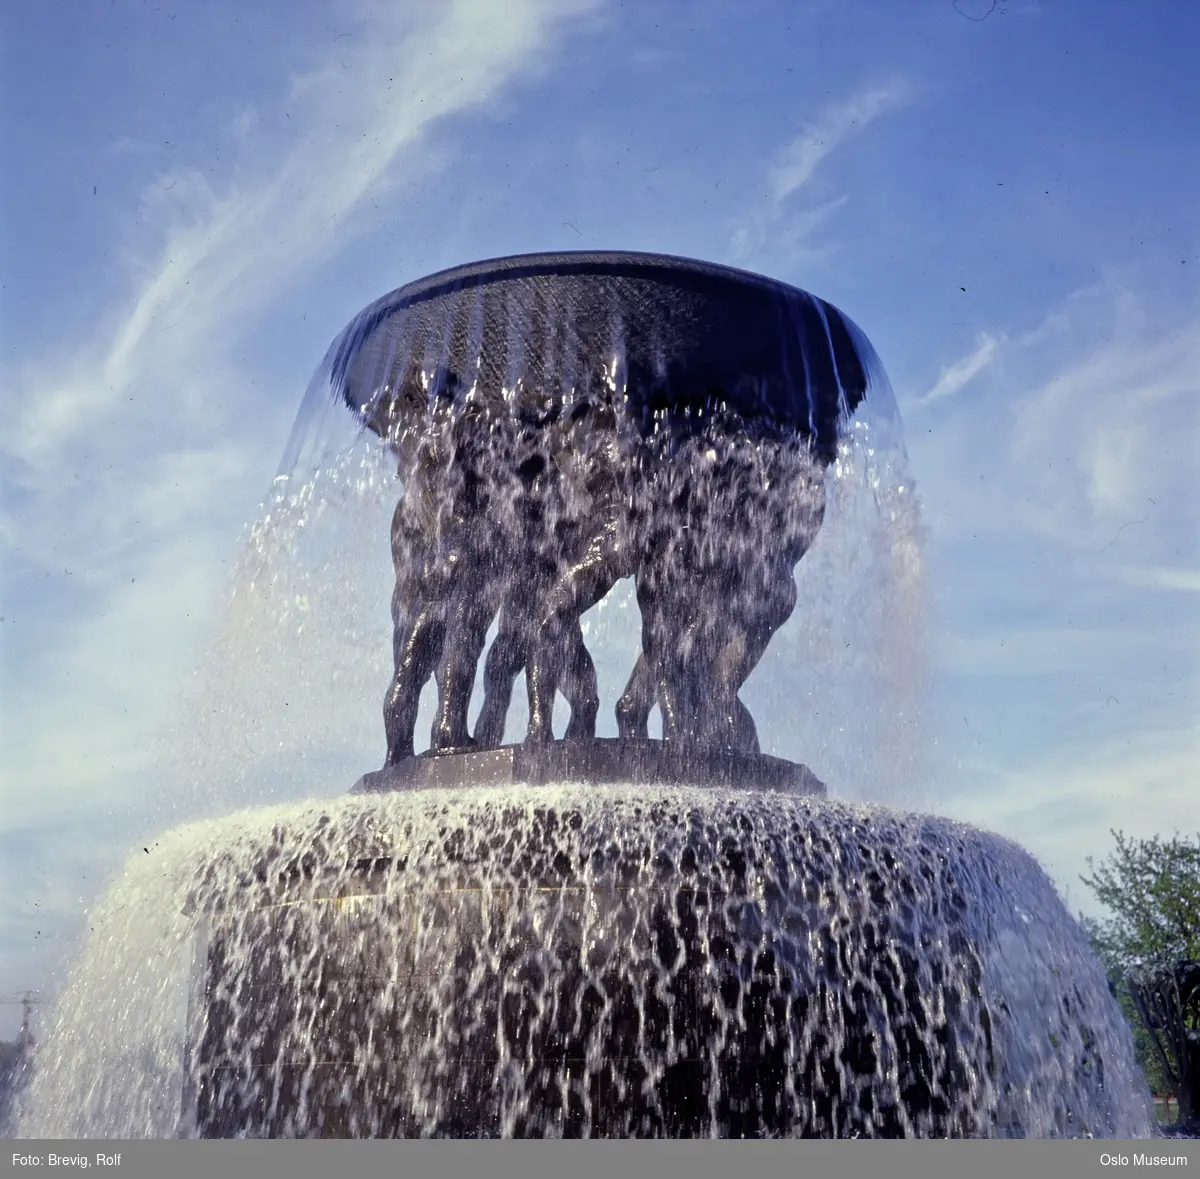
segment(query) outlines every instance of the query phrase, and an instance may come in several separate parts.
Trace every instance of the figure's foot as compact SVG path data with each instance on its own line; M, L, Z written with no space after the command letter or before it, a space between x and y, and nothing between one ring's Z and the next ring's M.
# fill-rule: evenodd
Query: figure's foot
M478 751L478 744L464 731L457 731L435 726L431 738L431 745L430 752L435 755L440 755L471 752Z
M497 715L485 707L477 720L473 739L476 746L481 749L494 749L499 747L503 740L504 715Z
M647 740L649 715L641 711L635 702L622 697L618 702L615 708L615 713L619 738L627 740Z
M572 709L569 722L563 739L570 740L590 740L595 738L599 707L599 699L589 700L585 703Z
M756 755L760 753L760 746L755 723L749 710L740 699L736 699L734 715L732 719L734 734L733 745L739 751Z
M531 746L542 746L551 743L554 739L552 724L531 720L525 738L524 744Z
M410 741L407 745L402 744L395 747L389 748L383 768L388 769L414 757L413 745Z

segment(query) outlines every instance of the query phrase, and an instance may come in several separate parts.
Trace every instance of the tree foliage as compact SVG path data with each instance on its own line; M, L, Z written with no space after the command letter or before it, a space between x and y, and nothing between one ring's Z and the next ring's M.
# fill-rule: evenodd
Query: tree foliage
M1081 878L1109 913L1104 919L1083 921L1133 1029L1138 1056L1151 1088L1159 1093L1174 1092L1178 1099L1180 1068L1186 1074L1186 1061L1173 1061L1169 1050L1164 1057L1162 1029L1148 1025L1163 1022L1148 1017L1146 996L1167 986L1185 961L1200 961L1200 834L1194 841L1184 838L1136 840L1114 831L1116 849L1098 865L1089 857L1090 874ZM1184 1003L1179 1015L1184 1030L1200 1035L1200 1014L1193 1003Z
M1117 848L1098 867L1090 857L1087 862L1092 874L1081 878L1112 916L1093 925L1103 957L1121 966L1124 974L1136 968L1152 968L1185 959L1200 959L1200 834L1194 842L1184 838L1135 840L1113 831Z

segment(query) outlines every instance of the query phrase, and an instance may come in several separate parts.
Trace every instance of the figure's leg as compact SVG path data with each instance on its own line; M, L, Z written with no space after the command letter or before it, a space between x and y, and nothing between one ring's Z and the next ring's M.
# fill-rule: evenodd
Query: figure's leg
M445 633L445 613L441 604L434 601L419 611L401 638L397 636L395 673L384 702L384 719L388 750L386 765L392 765L414 755L414 731L421 691L433 673L442 649Z
M704 676L708 689L701 729L701 737L705 744L720 748L741 748L739 737L744 726L744 709L737 697L740 673L744 662L747 645L746 631L734 602L728 601L721 621L708 637L713 656L704 666Z
M738 694L761 659L774 635L792 614L797 600L797 592L791 568L783 561L770 571L767 582L754 596L754 607L739 635L737 658L722 666L722 689L731 708L732 742L734 748L748 752L759 752L758 738L753 718Z
M408 636L420 608L416 579L398 574L391 600L391 614L393 629L393 662L394 670L398 670L401 664Z
M563 669L559 687L571 708L570 720L565 735L566 739L573 740L594 738L599 707L598 683L594 662L586 646L580 626L577 619L564 633L565 649L562 653Z
M426 565L428 546L422 534L412 526L403 497L392 516L391 539L395 582L391 602L394 673L384 700L384 722L387 745L386 765L393 765L413 755L413 734L420 693L440 653L442 616Z
M662 718L663 739L673 741L686 740L692 737L692 706L689 662L681 649L669 640L678 636L682 641L687 628L683 628L675 635L668 632L668 642L659 641L656 645L657 655L655 661L658 672L656 694Z
M544 744L553 740L553 707L556 690L563 673L561 643L554 640L559 637L543 634L536 645L534 656L526 666L527 691L529 714L526 742L533 744Z
M488 576L481 565L472 570L462 570L462 576L452 595L446 626L446 634L439 673L439 708L431 736L431 747L435 753L474 747L468 731L468 711L477 668L486 640L487 632L499 608L503 586L500 577Z
M686 736L686 718L688 710L686 687L687 676L685 644L689 641L687 620L672 611L665 595L655 580L639 574L637 597L642 617L642 648L649 666L653 689L661 713L663 740L678 740Z
M624 691L615 708L619 736L624 739L644 739L648 737L649 716L655 703L655 686L652 668L643 650L639 655Z
M725 684L717 677L713 677L715 689L706 705L702 704L700 710L701 718L697 725L697 740L704 744L718 748L729 748L748 753L760 752L756 726L752 714L737 694L732 683Z
M663 721L663 740L685 740L699 745L720 747L734 744L734 692L723 682L721 669L728 627L724 617L729 607L724 595L671 582L656 594L641 594L638 601L643 605L643 646L654 672L654 684Z
M734 701L735 718L734 733L734 748L742 752L757 754L761 751L755 723L752 715L747 707L740 698L735 696Z
M525 665L527 658L528 642L520 627L514 624L507 604L502 611L498 633L487 655L484 674L485 694L483 705L475 726L474 740L480 749L497 749L502 742L515 679Z
M564 661L564 650L569 650L568 634L571 628L578 628L580 616L601 600L624 574L625 552L617 527L611 523L593 538L582 560L565 572L548 595L532 657L526 669L530 719L527 740L533 743L544 743L553 739L552 720L554 695L567 670Z
M703 610L692 626L692 638L688 651L683 680L686 709L683 726L690 740L699 745L716 748L728 746L733 742L732 701L720 674L720 641L713 615Z

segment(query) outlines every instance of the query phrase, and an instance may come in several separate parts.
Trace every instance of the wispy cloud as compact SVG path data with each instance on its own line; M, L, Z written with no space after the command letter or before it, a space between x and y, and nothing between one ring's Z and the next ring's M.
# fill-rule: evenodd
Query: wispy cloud
M1147 284L1128 276L1078 290L1029 329L1015 323L988 334L999 341L990 354L982 337L968 356L944 368L935 389L971 379L980 386L969 402L939 395L912 434L946 622L938 654L940 672L955 677L948 699L973 701L970 730L942 727L944 747L962 751L954 812L1015 837L1056 868L1060 881L1075 882L1086 854L1103 855L1109 845L1108 828L1137 821L1144 835L1163 827L1163 815L1189 814L1196 825L1196 733L1171 728L1195 711L1195 594L1200 588L1200 512L1194 492L1200 446L1200 317L1193 306L1157 300ZM970 762L981 728L995 765Z
M731 248L734 257L750 260L769 244L773 253L793 256L817 254L808 242L815 230L849 199L844 193L804 209L794 209L794 197L808 187L822 162L836 150L867 129L880 116L905 102L911 89L904 81L896 81L870 88L823 108L796 136L776 152L765 172L766 201L748 213L732 235Z
M821 162L844 143L861 133L881 115L901 104L909 95L909 85L898 81L863 91L844 101L827 106L810 122L803 127L799 134L779 151L771 165L768 175L768 187L771 200L778 206L808 185Z
M951 674L978 677L1039 677L1067 674L1079 675L1106 672L1125 666L1153 648L1161 636L1152 629L1127 627L1115 633L1105 628L1067 625L1039 626L1026 625L991 629L979 626L964 634L943 634L940 639L939 662L941 670Z
M145 798L164 783L147 781L158 728L168 719L215 610L237 530L265 490L307 373L289 356L280 385L264 388L263 371L280 367L279 358L264 359L251 330L383 214L404 225L410 181L431 176L444 151L438 132L447 120L502 102L514 83L527 81L557 59L555 48L591 0L450 0L439 5L361 4L371 35L341 41L276 97L234 113L219 156L173 167L152 179L109 252L131 260L125 294L108 307L84 338L65 339L48 355L18 355L0 379L0 561L5 627L37 639L6 649L0 692L0 851L20 844L27 860L55 866L52 872L10 872L0 928L0 976L8 987L43 978L110 862L159 819ZM151 161L155 147L126 140L121 147Z
M1142 588L1193 593L1200 593L1200 569L1191 569L1160 566L1133 566L1121 568L1115 572L1115 576L1131 585Z
M460 0L427 10L439 19L408 29L384 7L372 11L372 37L339 45L335 60L294 80L289 98L295 129L289 144L273 158L259 158L256 175L219 189L193 168L158 177L147 190L143 213L165 228L165 242L116 321L63 372L30 373L3 442L9 453L29 464L41 464L128 399L132 389L151 376L190 374L188 363L236 326L247 312L262 308L287 282L347 241L354 215L383 183L402 154L415 147L439 120L483 104L513 78L527 75L563 19L590 6L583 0L565 4L526 0L497 5L484 0ZM244 139L248 117L245 111L234 120L233 132Z
M1200 726L1177 729L1144 729L1099 747L1061 749L1051 756L1033 760L1017 770L965 765L962 775L969 787L942 803L948 813L1015 839L1033 853L1052 874L1061 891L1068 894L1073 908L1094 912L1097 906L1078 879L1087 870L1087 858L1103 859L1113 847L1110 830L1122 830L1138 839L1168 833L1175 824L1186 835L1200 834L1200 793L1196 789L1196 775L1200 760ZM1165 824L1162 817L1170 815L1174 822Z
M592 5L589 0L457 0L438 6L365 5L371 36L341 41L278 96L274 133L256 129L261 113L245 107L232 121L229 140L244 147L224 169L200 160L155 177L113 253L139 258L126 297L100 319L84 342L67 341L50 356L23 356L4 378L0 423L0 542L5 546L6 614L18 613L26 627L39 625L33 587L42 578L74 578L71 609L46 630L44 648L18 693L12 680L5 687L23 716L19 740L4 743L5 798L22 797L34 822L39 807L57 808L56 791L87 793L108 768L125 779L149 718L158 715L162 673L175 668L204 602L223 580L212 534L219 529L226 544L264 489L278 454L262 457L262 425L292 415L298 397L255 386L248 332L280 299L362 231L377 203L400 214L399 167L407 180L433 168L431 136L446 119L501 102L508 87L544 69L558 40ZM69 753L59 737L68 700L72 727ZM119 758L99 754L117 742L126 750Z
M992 362L1003 341L1002 337L985 331L980 333L971 352L941 369L938 378L932 388L915 402L915 407L923 407L956 394Z
M1164 310L1147 294L1134 294L1141 284L1106 281L1077 291L1026 331L1017 324L981 333L970 353L944 367L930 391L909 405L931 410L920 418L938 440L924 479L929 506L941 535L1018 539L1035 537L1066 552L1105 558L1097 573L1108 576L1136 564L1188 568L1196 563L1200 508L1192 491L1200 445L1200 309L1175 304ZM938 414L969 381L981 386L968 414Z
M1028 391L1014 400L1010 450L1030 488L1028 522L1067 542L1110 549L1139 539L1130 527L1172 513L1180 525L1197 522L1193 489L1200 444L1200 316L1164 322L1148 315L1142 304L1120 289L1084 303L1068 337L1029 351L1019 374ZM1079 350L1056 364L1047 362L1065 343Z

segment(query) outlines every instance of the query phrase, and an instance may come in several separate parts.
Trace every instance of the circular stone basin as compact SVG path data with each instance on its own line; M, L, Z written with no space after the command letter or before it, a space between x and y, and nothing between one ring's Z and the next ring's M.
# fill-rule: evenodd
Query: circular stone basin
M762 276L710 263L655 254L595 252L520 255L457 267L405 285L361 311L333 345L328 361L332 388L367 421L374 420L381 400L401 387L412 368L453 375L455 388L481 402L524 412L523 397L544 413L547 399L562 404L586 393L600 370L621 390L625 414L645 434L665 423L716 409L785 429L810 441L814 456L827 463L835 456L840 424L854 412L872 383L886 381L877 357L862 331L836 307L802 290Z
M953 822L770 790L590 785L419 790L236 816L204 855L191 902L204 930L189 1020L191 1056L185 1111L189 1132L207 1136L1131 1136L1150 1132L1127 1028L1080 931L1031 857L1005 840Z

